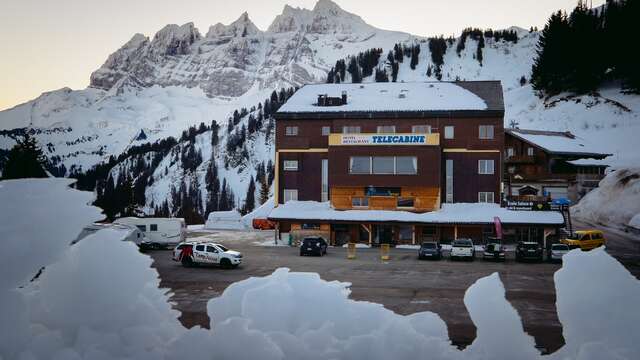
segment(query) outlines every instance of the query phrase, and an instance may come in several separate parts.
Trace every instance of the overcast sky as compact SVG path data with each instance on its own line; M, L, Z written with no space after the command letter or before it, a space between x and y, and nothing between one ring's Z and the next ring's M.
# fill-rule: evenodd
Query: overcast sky
M40 93L67 86L73 89L82 89L88 85L90 73L101 65L109 55L131 38L135 32L151 36L166 24L193 22L204 35L210 25L220 22L226 24L237 19L242 12L247 11L251 20L264 31L286 3L294 7L313 8L316 0L68 0L1 0L0 5L0 34L3 50L0 54L0 109L4 109L37 97ZM370 24L383 29L397 30L425 36L458 34L464 28L469 26L499 29L515 25L527 28L534 26L542 27L550 14L557 9L571 10L578 0L403 0L383 1L361 0L335 0L343 9L357 14ZM593 6L602 4L605 0L593 0Z

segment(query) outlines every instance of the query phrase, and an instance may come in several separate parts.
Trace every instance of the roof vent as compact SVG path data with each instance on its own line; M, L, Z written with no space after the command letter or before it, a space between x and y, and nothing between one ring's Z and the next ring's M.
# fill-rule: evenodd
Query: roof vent
M360 89L364 89L364 85L360 85L359 87Z
M400 93L398 96L398 98L402 99L406 98L406 94L404 93Z

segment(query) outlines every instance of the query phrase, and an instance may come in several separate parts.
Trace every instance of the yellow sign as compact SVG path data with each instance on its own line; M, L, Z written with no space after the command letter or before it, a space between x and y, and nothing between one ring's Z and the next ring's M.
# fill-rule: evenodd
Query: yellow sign
M439 134L400 133L396 134L330 134L329 139L329 146L374 146L378 145L385 146L397 146L431 145L435 146L439 145Z
M380 249L381 260L384 261L388 261L390 258L390 254L389 256L390 250L390 245L388 244L381 244Z
M356 257L356 244L354 243L348 243L347 254L347 258L350 259L355 259Z

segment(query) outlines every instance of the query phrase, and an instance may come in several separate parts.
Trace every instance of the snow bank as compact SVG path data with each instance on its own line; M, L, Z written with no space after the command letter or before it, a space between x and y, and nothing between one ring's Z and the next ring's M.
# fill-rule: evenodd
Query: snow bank
M573 215L579 218L608 225L623 227L628 224L632 218L640 213L640 168L626 168L611 172L600 182L599 187L593 190L583 197L578 204L572 207Z
M231 210L229 211L218 211L209 213L207 220L204 227L206 229L246 229L242 221L242 217L237 210Z
M563 334L567 344L555 354L557 358L590 359L640 359L640 346L637 341L640 330L640 312L637 305L640 300L640 282L617 261L606 253L604 248L598 248L588 252L574 250L563 256L563 267L554 276L557 300L556 304L559 319L563 326Z
M243 224L251 229L253 220L257 218L266 219L271 211L274 207L274 197L270 197L266 202L255 209L251 212L243 216L242 218Z

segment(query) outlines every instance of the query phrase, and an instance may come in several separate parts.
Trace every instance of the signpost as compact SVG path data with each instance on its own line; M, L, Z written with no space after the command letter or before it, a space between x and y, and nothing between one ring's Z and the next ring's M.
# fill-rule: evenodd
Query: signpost
M439 145L439 134L331 134L329 140L329 145L334 146L343 146L347 145L356 146L391 146L398 145L402 146L423 145Z

